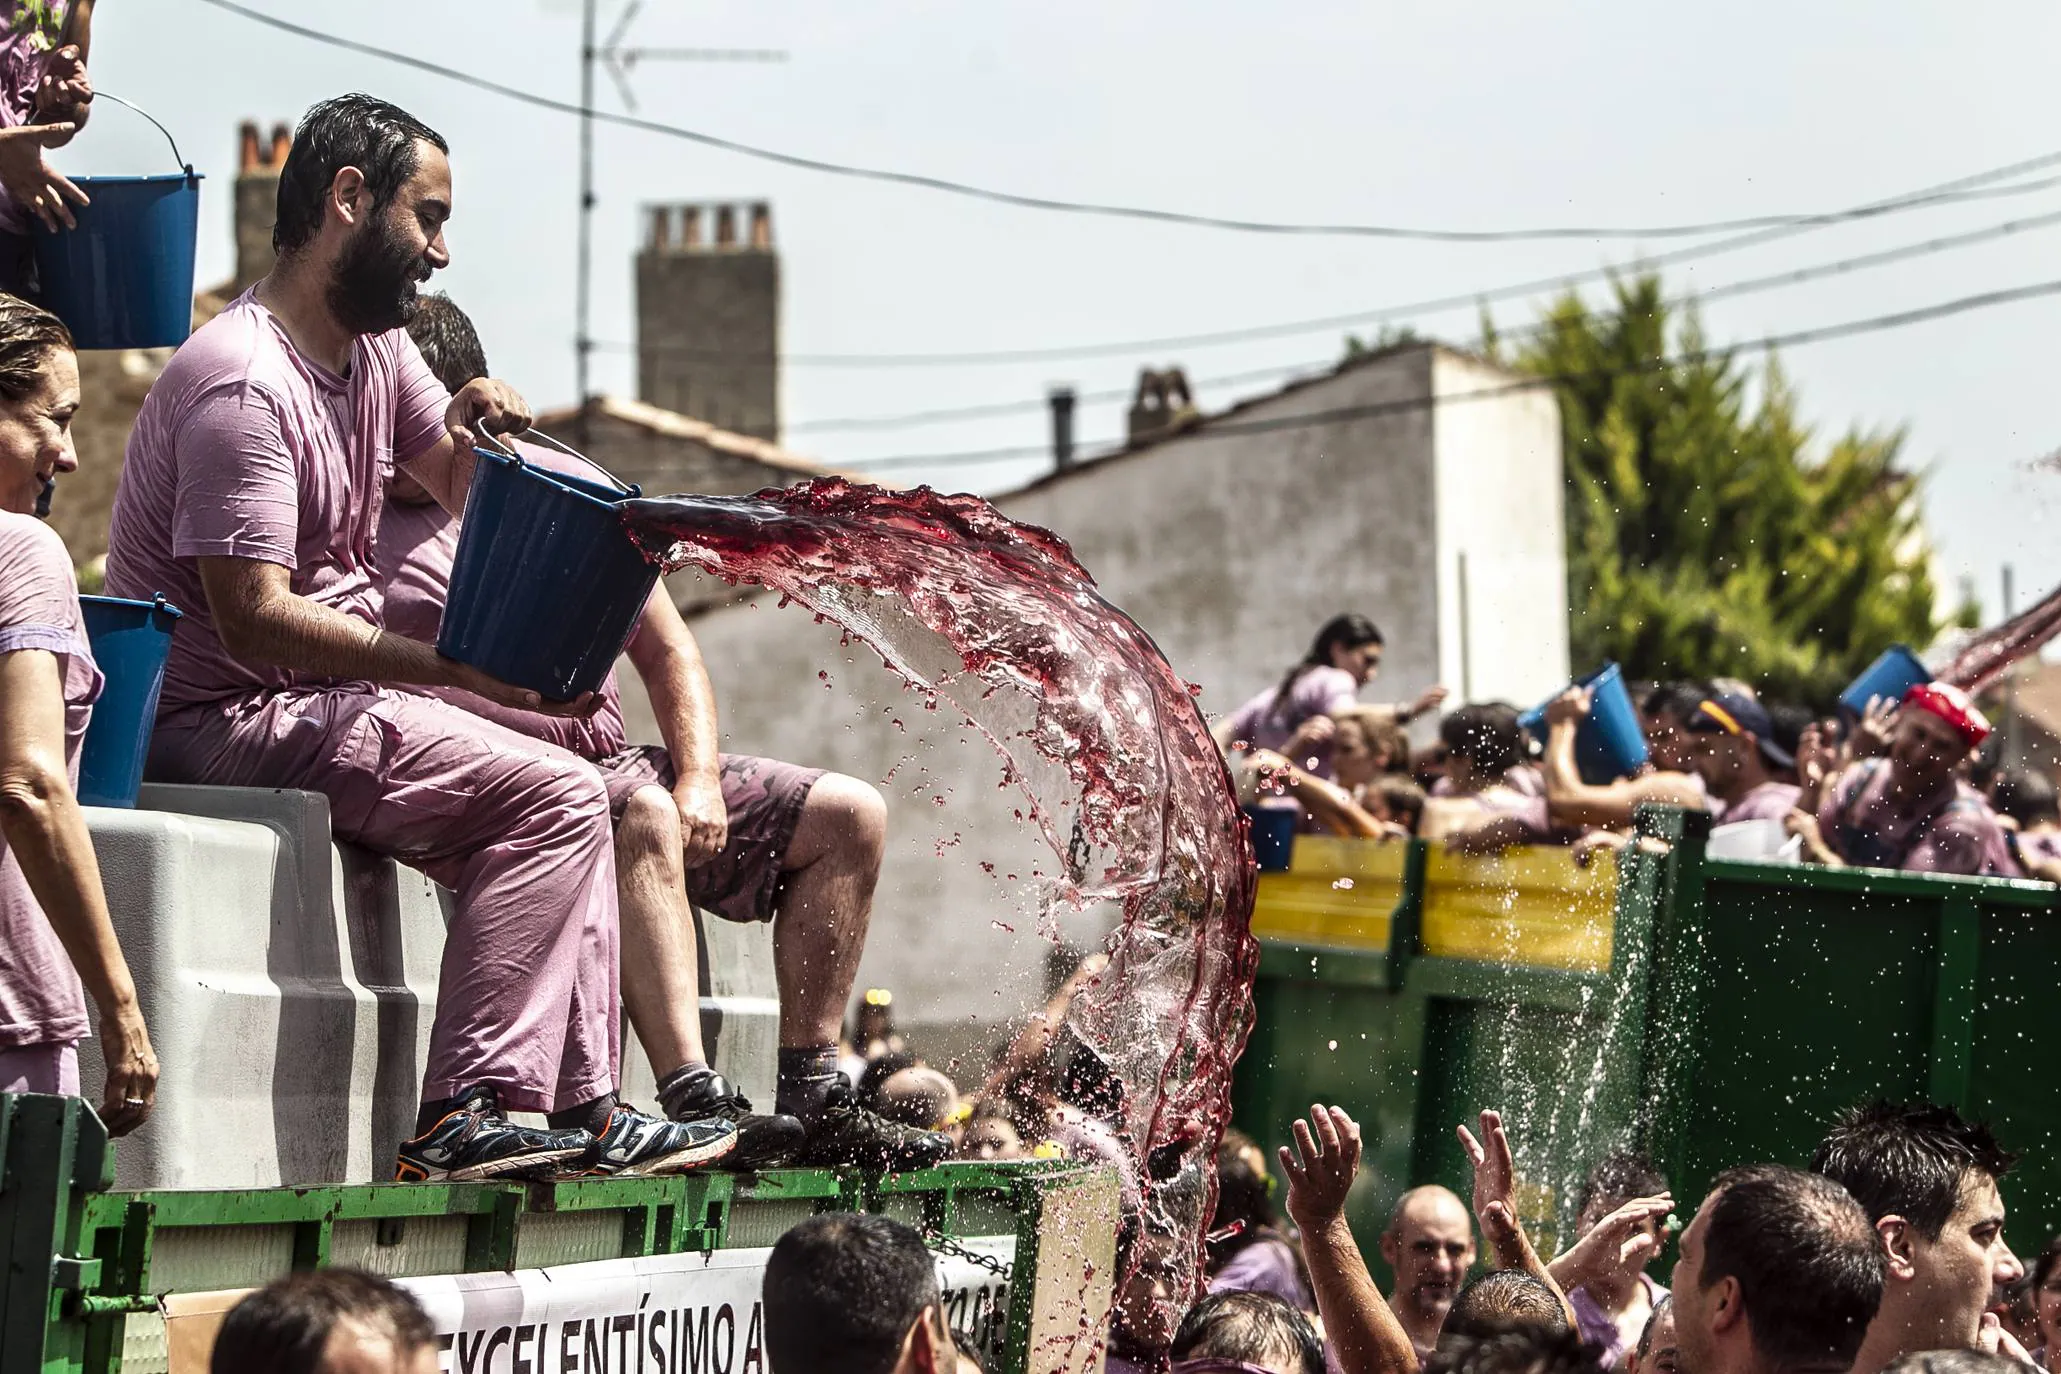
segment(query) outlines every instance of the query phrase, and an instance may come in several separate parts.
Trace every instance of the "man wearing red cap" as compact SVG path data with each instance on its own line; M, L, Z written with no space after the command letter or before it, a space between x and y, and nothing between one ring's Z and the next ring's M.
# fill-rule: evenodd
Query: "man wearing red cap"
M1823 787L1816 811L1817 826L1825 846L1837 859L1851 865L1980 876L2022 877L2010 854L2003 829L1981 795L1962 781L1958 770L1991 733L1989 724L1964 691L1941 682L1911 688L1896 715L1888 755L1857 761Z

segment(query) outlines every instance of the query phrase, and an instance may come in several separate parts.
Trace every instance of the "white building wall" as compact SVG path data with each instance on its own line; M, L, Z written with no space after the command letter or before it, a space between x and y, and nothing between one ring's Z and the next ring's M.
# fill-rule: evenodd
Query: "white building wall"
M1434 362L1436 515L1441 674L1459 700L1506 700L1525 708L1569 681L1569 612L1565 558L1560 418L1550 388L1510 390L1511 374L1477 359L1440 350Z
M1443 419L1428 402L1440 354L1428 347L1399 351L1319 383L1249 406L1208 429L1057 477L996 501L1010 517L1051 528L1067 539L1106 595L1152 634L1177 671L1203 686L1202 707L1215 717L1274 681L1303 653L1320 622L1346 609L1370 614L1387 634L1385 670L1363 694L1366 701L1406 699L1451 672L1443 665L1434 438ZM994 1028L1041 996L1049 943L1036 933L1028 873L1050 857L996 787L1000 763L986 744L903 692L871 656L840 647L836 629L762 599L701 614L693 624L715 681L728 749L818 763L883 786L892 835L860 983L894 988L901 1019L940 1057L975 1053ZM1537 480L1511 482L1511 509L1500 524L1482 516L1464 534L1518 527L1540 510ZM1480 459L1484 478L1544 461L1558 481L1557 442L1543 450L1527 436L1519 455ZM636 688L624 682L632 738L658 737ZM1239 432L1239 428L1359 408L1376 413L1300 426ZM1565 676L1564 607L1557 655L1535 669L1547 679ZM1541 599L1565 584L1556 565L1534 590ZM961 1080L978 1078L978 1060L961 1065ZM1471 500L1501 500L1492 485ZM1546 652L1535 637L1523 652Z

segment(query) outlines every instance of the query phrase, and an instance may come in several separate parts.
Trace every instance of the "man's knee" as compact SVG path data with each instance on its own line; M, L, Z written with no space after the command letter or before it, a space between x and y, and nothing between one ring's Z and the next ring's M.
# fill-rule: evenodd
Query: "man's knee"
M682 868L684 839L677 805L667 789L655 783L637 788L631 795L616 826L616 840L620 867L635 862L668 864L675 868Z
M884 853L887 825L886 805L879 791L864 781L830 772L818 779L809 792L802 814L801 827L813 831L814 847L824 854L832 852L877 871Z

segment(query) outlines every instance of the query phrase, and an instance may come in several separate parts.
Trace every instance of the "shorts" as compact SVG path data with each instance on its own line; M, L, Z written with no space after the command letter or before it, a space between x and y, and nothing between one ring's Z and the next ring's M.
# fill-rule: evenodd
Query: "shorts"
M687 894L695 906L737 923L771 922L781 887L785 859L810 789L825 772L765 758L725 754L720 756L720 780L729 826L724 848L707 862L686 871ZM612 816L619 822L632 794L642 786L657 785L670 789L676 778L668 752L660 745L630 746L598 763L609 797Z
M0 1092L80 1096L77 1042L67 1041L0 1048Z

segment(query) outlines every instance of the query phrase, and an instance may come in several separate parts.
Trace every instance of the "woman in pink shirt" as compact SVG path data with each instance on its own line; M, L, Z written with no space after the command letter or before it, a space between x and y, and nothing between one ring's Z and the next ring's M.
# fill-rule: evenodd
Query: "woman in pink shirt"
M1367 617L1349 612L1328 620L1320 629L1307 655L1286 673L1280 683L1259 693L1217 724L1213 732L1221 748L1234 752L1269 751L1281 754L1315 777L1331 779L1335 715L1356 705L1358 691L1378 673L1385 643L1381 632ZM1394 708L1401 723L1436 708L1446 695L1444 687L1434 686L1409 703Z
M154 1102L157 1067L131 977L111 925L90 839L74 791L85 727L103 682L88 647L71 561L62 540L31 514L58 474L78 466L69 427L81 395L71 335L55 317L12 296L0 295L0 1091L78 1094L77 1044L90 1032L85 993L96 1003L108 1072L100 1112L111 1133L121 1134L143 1123Z

